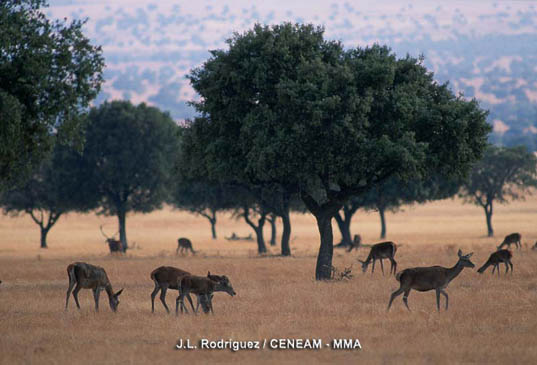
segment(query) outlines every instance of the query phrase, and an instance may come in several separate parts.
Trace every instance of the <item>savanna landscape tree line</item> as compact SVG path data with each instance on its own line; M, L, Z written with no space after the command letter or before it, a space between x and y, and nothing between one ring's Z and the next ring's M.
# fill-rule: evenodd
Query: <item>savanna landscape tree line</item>
M212 238L216 238L217 212L232 211L253 229L259 253L267 252L263 230L268 219L282 219L281 256L291 256L291 211L308 212L315 217L321 240L314 277L319 280L330 279L334 246L331 220L335 218L345 246L351 243L350 220L359 208L379 211L382 238L386 235L385 211L393 211L406 204L419 203L459 195L485 209L489 236L492 232L493 203L522 198L536 183L536 158L523 147L507 148L491 146L486 142L490 127L486 122L487 112L480 108L478 102L454 95L447 84L438 84L419 58L397 57L386 45L346 48L339 42L325 39L323 27L285 23L272 26L256 25L252 30L230 37L227 49L211 51L211 58L190 73L190 83L201 99L193 102L199 116L182 124L175 123L168 114L150 106L122 101L107 102L95 107L88 106L100 89L104 64L101 49L92 45L82 32L83 22L51 22L40 12L43 0L8 1L0 5L0 17L10 31L0 36L0 192L0 203L6 214L28 213L41 228L41 247L47 247L46 234L63 214L76 211L117 216L123 251L128 248L126 216L131 212L148 213L167 204L205 217L211 225Z

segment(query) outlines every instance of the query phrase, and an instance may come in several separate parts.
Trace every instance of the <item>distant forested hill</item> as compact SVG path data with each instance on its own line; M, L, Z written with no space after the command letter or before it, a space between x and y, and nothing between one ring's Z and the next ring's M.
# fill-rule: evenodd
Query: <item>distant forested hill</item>
M225 47L225 41L234 32L249 29L256 22L271 24L284 21L307 22L324 25L328 37L341 40L345 46L350 47L378 42L389 44L399 56L424 54L426 66L434 71L438 82L449 81L453 89L462 93L466 97L476 97L483 107L490 110L489 121L494 127L493 142L508 145L524 143L533 150L537 149L537 3L529 1L503 1L493 2L478 0L465 2L425 1L410 1L406 4L393 0L373 2L314 1L218 1L202 0L194 2L142 0L50 0L49 15L57 17L81 18L90 17L87 26L88 32L97 43L102 44L107 63L106 83L97 103L109 98L125 98L135 102L146 101L171 112L175 119L193 117L193 111L185 102L197 98L184 77L192 68L199 65L210 56L208 50Z

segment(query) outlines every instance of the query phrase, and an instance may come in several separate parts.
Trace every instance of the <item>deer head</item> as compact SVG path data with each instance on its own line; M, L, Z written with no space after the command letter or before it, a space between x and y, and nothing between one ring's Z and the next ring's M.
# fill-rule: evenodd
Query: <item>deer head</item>
M459 259L459 263L464 267L474 268L476 266L470 261L470 257L474 254L472 253L470 253L466 255L463 255L461 250L459 248L458 255Z
M118 298L121 294L124 289L122 287L122 289L118 291L118 292L110 296L109 297L109 303L111 308L113 312L116 312L119 304L120 302Z

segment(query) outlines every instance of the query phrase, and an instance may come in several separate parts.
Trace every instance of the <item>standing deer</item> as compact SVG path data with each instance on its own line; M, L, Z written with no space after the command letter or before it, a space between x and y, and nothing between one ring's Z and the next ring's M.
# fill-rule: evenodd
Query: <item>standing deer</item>
M508 247L509 249L511 244L515 244L515 245L518 250L521 246L521 234L519 233L514 233L507 235L504 239L504 240L497 248L498 250L502 249L504 245Z
M123 251L123 246L121 241L114 238L115 235L111 237L108 237L104 232L102 228L104 226L100 225L100 230L102 234L106 239L106 242L109 246L110 252L111 254L124 252Z
M383 242L373 245L370 250L368 257L365 261L358 260L362 265L362 269L365 274L367 270L368 265L372 262L372 273L373 275L375 264L375 260L380 260L381 268L384 276L383 264L382 260L386 258L390 260L391 263L390 274L391 275L393 269L393 273L395 276L397 264L394 259L397 249L397 245L393 242L389 241L387 242Z
M178 241L178 246L176 250L176 254L178 254L180 251L182 255L183 254L189 250L191 251L193 255L195 255L195 251L193 249L192 244L190 240L186 238L179 238Z
M118 296L122 293L123 289L114 294L111 284L104 269L100 267L81 262L76 262L67 266L67 270L69 281L69 286L67 292L65 310L67 310L70 295L73 288L76 285L72 293L78 309L80 309L78 298L78 292L82 289L92 289L95 302L95 310L99 311L99 299L100 291L104 289L108 295L110 308L116 313L119 302Z
M191 273L174 267L166 266L161 266L151 272L150 278L155 282L155 288L151 294L152 312L154 312L154 300L159 291L161 291L160 299L167 312L170 312L165 300L167 289L179 290L178 283L182 277L191 275ZM196 309L194 309L193 303L189 294L187 297L193 310L197 313L200 303L205 313L209 312L209 306L205 297L201 298L198 295ZM220 277L216 275L211 275L209 274L214 280L219 280ZM211 297L208 298L210 301Z
M511 269L511 274L513 271L513 265L511 262L512 254L509 250L503 249L495 252L491 254L489 258L482 267L478 269L478 273L482 273L491 265L493 265L492 274L493 274L495 269L500 275L499 268L499 264L503 262L506 268L505 274L509 271L509 265Z
M362 242L362 239L360 235L355 233L353 241L349 244L349 246L347 250L347 252L351 252L354 249L358 249L360 246Z
M209 278L211 276L209 272L209 277L191 276L193 275L180 277L178 285L180 293L176 300L176 315L178 315L179 302L181 306L181 312L186 308L184 304L184 297L189 294L192 293L205 298L211 312L214 314L211 297L213 293L218 291L225 292L232 296L236 295L236 294L229 280L225 275L220 277L220 281L214 281Z
M446 304L445 309L448 310L448 295L444 290L454 278L458 276L464 267L472 268L476 266L469 260L473 253L462 255L462 251L459 249L458 254L459 260L453 267L449 268L438 266L410 268L403 270L396 275L396 279L400 282L400 288L392 293L388 305L388 312L394 299L404 292L403 301L409 311L408 301L408 295L412 289L422 292L432 290L436 290L437 310L440 311L440 294L444 295L446 299Z

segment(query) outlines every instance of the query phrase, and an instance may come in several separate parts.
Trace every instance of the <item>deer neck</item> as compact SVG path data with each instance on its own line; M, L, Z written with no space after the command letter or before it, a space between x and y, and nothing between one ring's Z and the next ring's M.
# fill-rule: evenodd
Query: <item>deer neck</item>
M452 281L454 278L458 276L463 269L464 268L460 260L454 265L454 266L448 269L448 275L447 273L448 282Z
M110 300L113 297L114 293L113 294L113 289L110 283L108 283L104 288Z

